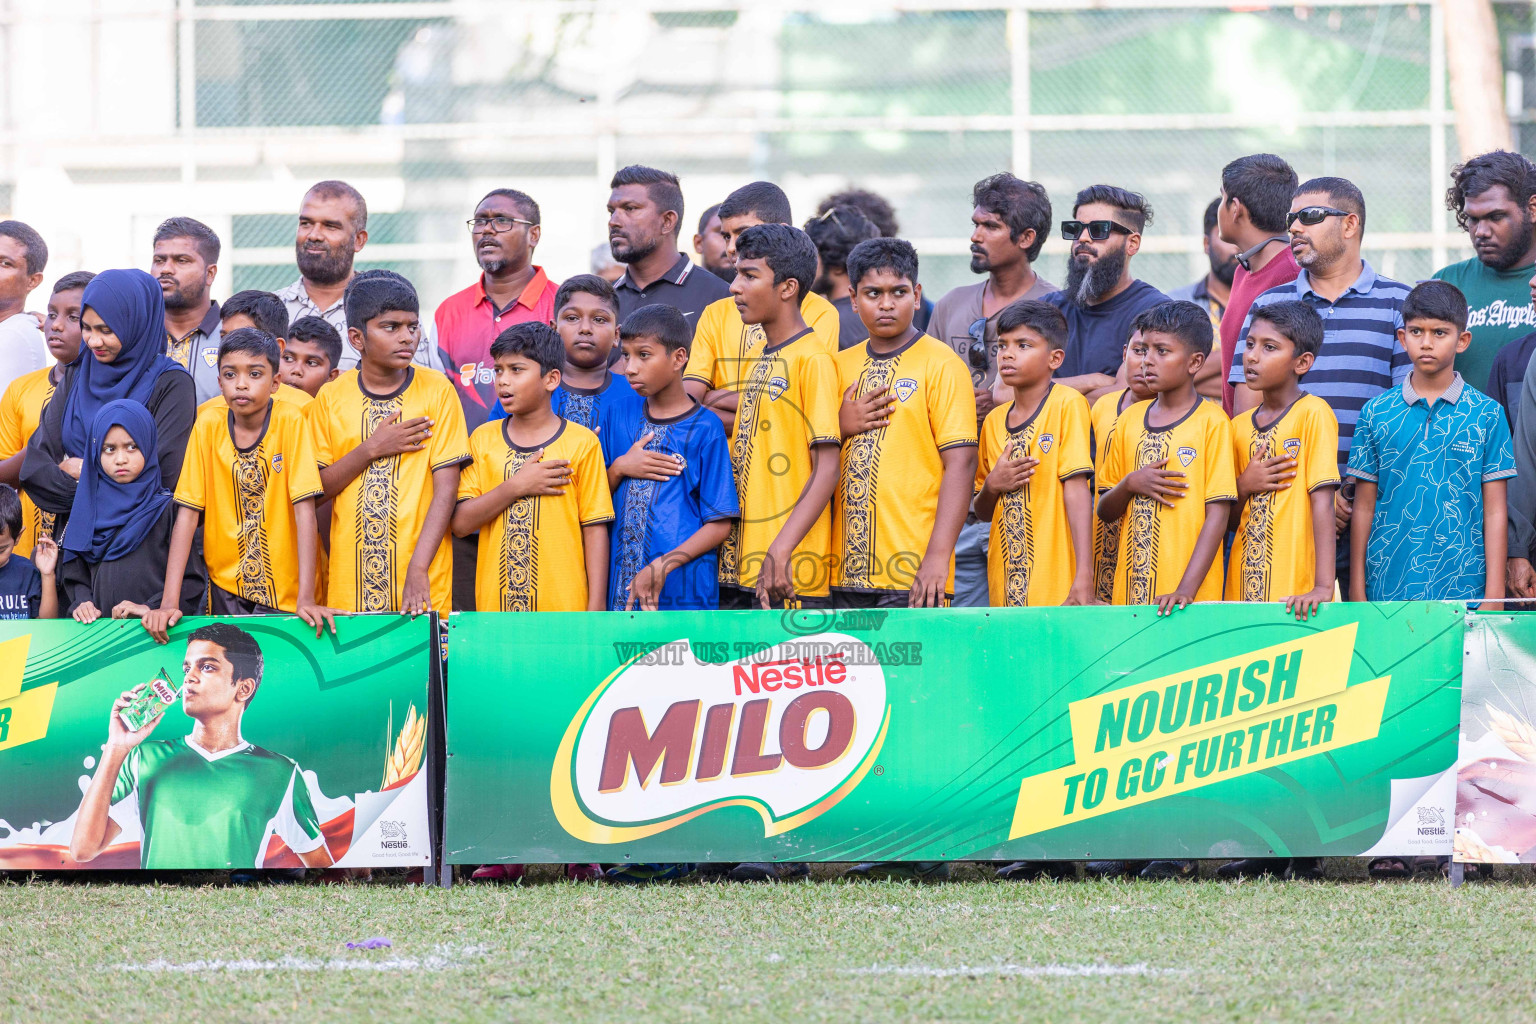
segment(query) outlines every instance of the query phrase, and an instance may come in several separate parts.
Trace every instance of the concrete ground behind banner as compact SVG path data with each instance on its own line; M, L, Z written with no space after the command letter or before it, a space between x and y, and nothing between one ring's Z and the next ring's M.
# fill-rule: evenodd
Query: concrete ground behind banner
M1500 880L1452 889L1444 882L1194 883L1094 882L1013 884L985 882L974 868L946 885L798 883L768 887L710 883L631 889L555 882L553 869L536 868L532 885L434 890L392 884L237 888L37 881L0 885L0 1018L10 1022L125 1019L276 1020L888 1021L893 1020L1373 1020L1521 1019L1536 1005L1536 976L1521 966L1536 958L1536 879L1524 868L1500 869ZM390 949L348 951L345 942L388 937ZM1333 874L1357 873L1359 861L1330 862Z

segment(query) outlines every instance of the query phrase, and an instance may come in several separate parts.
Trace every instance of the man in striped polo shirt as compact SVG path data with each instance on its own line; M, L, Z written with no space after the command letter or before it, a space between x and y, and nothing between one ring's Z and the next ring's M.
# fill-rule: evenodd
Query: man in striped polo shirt
M1401 310L1410 286L1379 275L1360 257L1366 210L1363 195L1353 183L1338 177L1318 177L1299 185L1286 220L1290 246L1301 271L1295 280L1262 293L1252 302L1255 309L1280 301L1301 300L1315 308L1324 321L1325 334L1317 360L1300 383L1302 390L1325 399L1339 420L1339 471L1346 466L1359 413L1367 401L1408 377L1412 365L1407 353L1396 343L1396 333L1403 325ZM1234 413L1257 406L1260 395L1245 386L1241 359L1252 318L1250 312L1241 329L1229 378L1235 388ZM1335 499L1337 530L1347 530L1351 509L1350 497L1341 488ZM1340 545L1340 587L1347 586L1347 545Z

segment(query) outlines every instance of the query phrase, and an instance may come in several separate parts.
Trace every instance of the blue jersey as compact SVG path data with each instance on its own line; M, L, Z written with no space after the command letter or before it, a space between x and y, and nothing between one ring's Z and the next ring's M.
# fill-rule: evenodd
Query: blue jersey
M596 388L579 388L562 383L551 396L551 407L555 414L596 432L601 437L603 430L610 422L619 423L626 422L639 412L645 401L634 392L626 377L610 371L604 383ZM499 403L494 403L487 421L504 419L508 416Z
M646 448L672 455L684 472L664 482L624 478L613 495L615 519L612 527L609 610L624 610L634 576L649 562L677 548L706 523L737 518L740 512L725 430L719 417L698 404L677 418L653 419L641 401L625 416L614 416L599 435L605 462L610 464L647 433L655 433ZM658 603L662 610L716 609L719 605L716 551L711 551L669 572Z
M0 620L36 618L39 614L42 591L41 577L31 560L13 553L4 566L0 566Z
M1464 383L1458 372L1451 387L1432 403L1415 393L1410 379L1368 401L1361 412L1347 469L1348 475L1377 484L1378 491L1364 566L1366 597L1372 601L1419 600L1481 600L1486 590L1482 484L1516 475L1510 433L1502 409L1492 400Z

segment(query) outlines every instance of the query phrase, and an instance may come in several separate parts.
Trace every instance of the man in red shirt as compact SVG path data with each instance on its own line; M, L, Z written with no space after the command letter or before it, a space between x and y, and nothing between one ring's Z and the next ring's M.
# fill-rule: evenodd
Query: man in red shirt
M1288 243L1285 219L1299 181L1296 172L1283 158L1270 154L1255 154L1236 159L1224 167L1217 220L1221 239L1238 247L1238 264L1220 327L1221 359L1208 362L1217 363L1222 382L1223 407L1229 416L1233 412L1234 387L1228 380L1238 341L1253 300L1266 290L1295 280L1300 270Z
M478 204L468 224L477 261L483 273L475 283L442 301L434 316L436 335L444 366L460 398L469 430L484 422L496 404L493 362L489 353L492 342L504 329L525 321L552 322L557 285L549 279L542 268L530 262L540 237L540 208L530 196L512 189L502 188L491 191Z

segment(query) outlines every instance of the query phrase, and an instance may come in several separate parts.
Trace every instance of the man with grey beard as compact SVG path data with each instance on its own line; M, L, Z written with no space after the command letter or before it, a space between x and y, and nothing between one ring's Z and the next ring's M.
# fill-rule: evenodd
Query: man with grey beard
M1169 300L1167 296L1147 283L1132 278L1128 264L1139 249L1143 229L1152 219L1152 209L1143 196L1118 187L1100 184L1081 190L1074 200L1073 219L1062 222L1062 237L1073 243L1064 287L1043 299L1061 310L1068 321L1069 335L1064 361L1056 374L1057 381L1083 393L1090 402L1114 388L1133 320L1141 311Z

